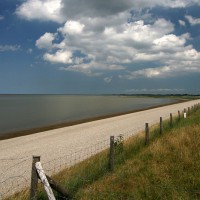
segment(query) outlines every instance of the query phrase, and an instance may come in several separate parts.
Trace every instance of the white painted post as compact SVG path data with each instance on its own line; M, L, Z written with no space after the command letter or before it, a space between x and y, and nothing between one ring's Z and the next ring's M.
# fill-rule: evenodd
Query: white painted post
M184 109L184 119L186 119L186 109Z
M49 200L56 200L52 190L47 179L41 164L41 162L36 162L35 165L36 168L41 181L42 182L46 192Z

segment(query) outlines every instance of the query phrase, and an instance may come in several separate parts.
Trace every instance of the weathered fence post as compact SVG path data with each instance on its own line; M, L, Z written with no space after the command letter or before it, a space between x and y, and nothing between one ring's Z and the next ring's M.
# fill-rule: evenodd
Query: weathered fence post
M67 198L70 199L71 199L70 194L69 196L69 192L66 191L66 189L56 182L50 177L47 175L46 176L46 177L52 189L53 189L58 192L67 199Z
M184 109L184 117L185 119L187 114L186 113L186 109Z
M114 136L110 136L110 147L109 162L109 170L112 171L114 170Z
M172 129L173 125L172 113L170 113L170 126Z
M32 165L31 180L31 184L30 195L30 199L33 200L37 200L37 196L38 184L38 176L37 171L35 165L36 162L40 162L40 156L33 156L32 161Z
M188 107L188 117L190 114L190 107Z
M149 127L148 123L145 123L145 145L148 145L149 143Z
M160 134L164 133L163 132L163 128L162 117L160 117Z
M178 118L179 122L181 118L180 114L180 111L178 109Z
M43 185L49 200L56 200L56 199L52 190L46 176L42 167L41 162L36 162L36 163L35 165L37 170L38 176L40 179Z

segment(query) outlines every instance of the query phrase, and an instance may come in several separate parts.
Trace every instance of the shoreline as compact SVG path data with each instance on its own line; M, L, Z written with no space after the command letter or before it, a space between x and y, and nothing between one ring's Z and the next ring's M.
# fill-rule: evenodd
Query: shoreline
M0 134L0 140L5 140L18 137L25 136L38 133L61 128L72 126L89 122L105 119L119 116L129 114L138 112L152 109L166 106L180 103L190 101L189 99L177 99L177 101L171 103L148 107L146 108L133 110L125 112L121 112L117 113L104 115L95 117L92 117L84 119L70 121L57 124L54 124L40 127L32 128L24 130L11 132L4 133Z
M163 120L169 119L171 112L173 116L177 116L178 112L200 103L200 99L191 100L191 101L184 99L175 99L178 100L172 104L174 105L163 105L153 109L151 108L139 112L135 111L132 113L115 117L79 124L75 126L70 126L58 129L51 130L22 137L18 137L11 139L0 141L0 161L1 159L0 171L2 172L1 181L3 188L0 184L0 194L7 195L10 193L20 191L27 186L30 186L31 174L31 165L33 156L40 156L45 170L47 170L50 175L61 170L61 165L66 168L71 166L77 162L80 162L97 153L109 147L110 141L110 136L118 137L121 134L127 138L135 135L142 131L144 131L145 125L148 122L150 126L158 124L161 116Z

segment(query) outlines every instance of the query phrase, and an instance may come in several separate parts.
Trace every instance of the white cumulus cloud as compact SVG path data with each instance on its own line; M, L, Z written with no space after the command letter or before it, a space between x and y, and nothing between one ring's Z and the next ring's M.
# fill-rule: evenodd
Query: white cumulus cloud
M36 19L41 21L45 21L47 20L62 23L68 20L75 20L79 19L83 17L87 17L87 18L113 16L119 13L129 10L140 10L146 8L152 8L158 6L169 8L182 8L194 5L200 5L200 2L197 0L167 0L163 1L157 0L144 0L136 1L124 0L119 3L117 0L108 0L104 1L100 0L44 0L25 0L16 10L16 14L21 17L28 20L34 20Z
M64 21L65 20L62 15L61 10L63 6L62 1L63 0L27 0L19 6L16 10L16 14L19 16L28 20L32 20L49 21L49 20L52 21L60 23Z
M200 18L195 18L189 15L185 15L185 17L189 22L190 24L194 26L195 25L199 25L200 23Z
M36 41L36 46L40 49L44 49L42 48L47 49L51 49L53 48L53 44L52 43L54 39L55 41L56 35L57 34L48 33L48 32L43 35L37 40Z
M44 60L54 63L60 63L67 64L72 63L72 53L70 51L66 50L58 50L55 54L45 53L43 57L44 59Z
M99 0L25 0L16 10L16 14L21 17L28 20L53 21L61 24L59 28L53 33L46 32L36 41L35 45L40 49L44 49L43 59L54 64L61 64L60 70L80 72L90 76L95 76L100 75L108 71L116 70L124 72L121 78L132 79L140 77L164 77L181 74L200 71L197 64L199 61L199 53L192 45L188 45L188 41L192 38L188 32L181 35L177 35L175 29L175 25L170 21L163 18L155 18L150 14L151 8L158 6L168 8L182 8L194 5L200 5L200 1L196 0L168 0L164 1L156 0L144 0L136 1L124 0L119 3L117 0L109 0L105 1ZM198 18L187 15L184 17L192 25L196 25L200 23ZM182 26L186 25L185 21L179 19L178 23ZM142 9L146 8L149 10L142 14ZM146 64L151 63L151 68ZM137 70L133 69L136 65Z
M67 21L64 26L64 27L57 29L64 35L68 34L72 35L75 34L79 34L84 30L82 29L86 26L85 25L80 23L81 22L75 21Z
M181 20L178 20L178 21L181 26L185 26L186 25L185 21Z

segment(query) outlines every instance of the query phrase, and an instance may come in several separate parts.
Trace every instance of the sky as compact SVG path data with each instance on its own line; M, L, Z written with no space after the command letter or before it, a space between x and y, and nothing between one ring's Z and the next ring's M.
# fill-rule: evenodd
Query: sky
M0 0L0 94L123 94L200 94L200 0L195 0L125 0L121 1L116 0Z

